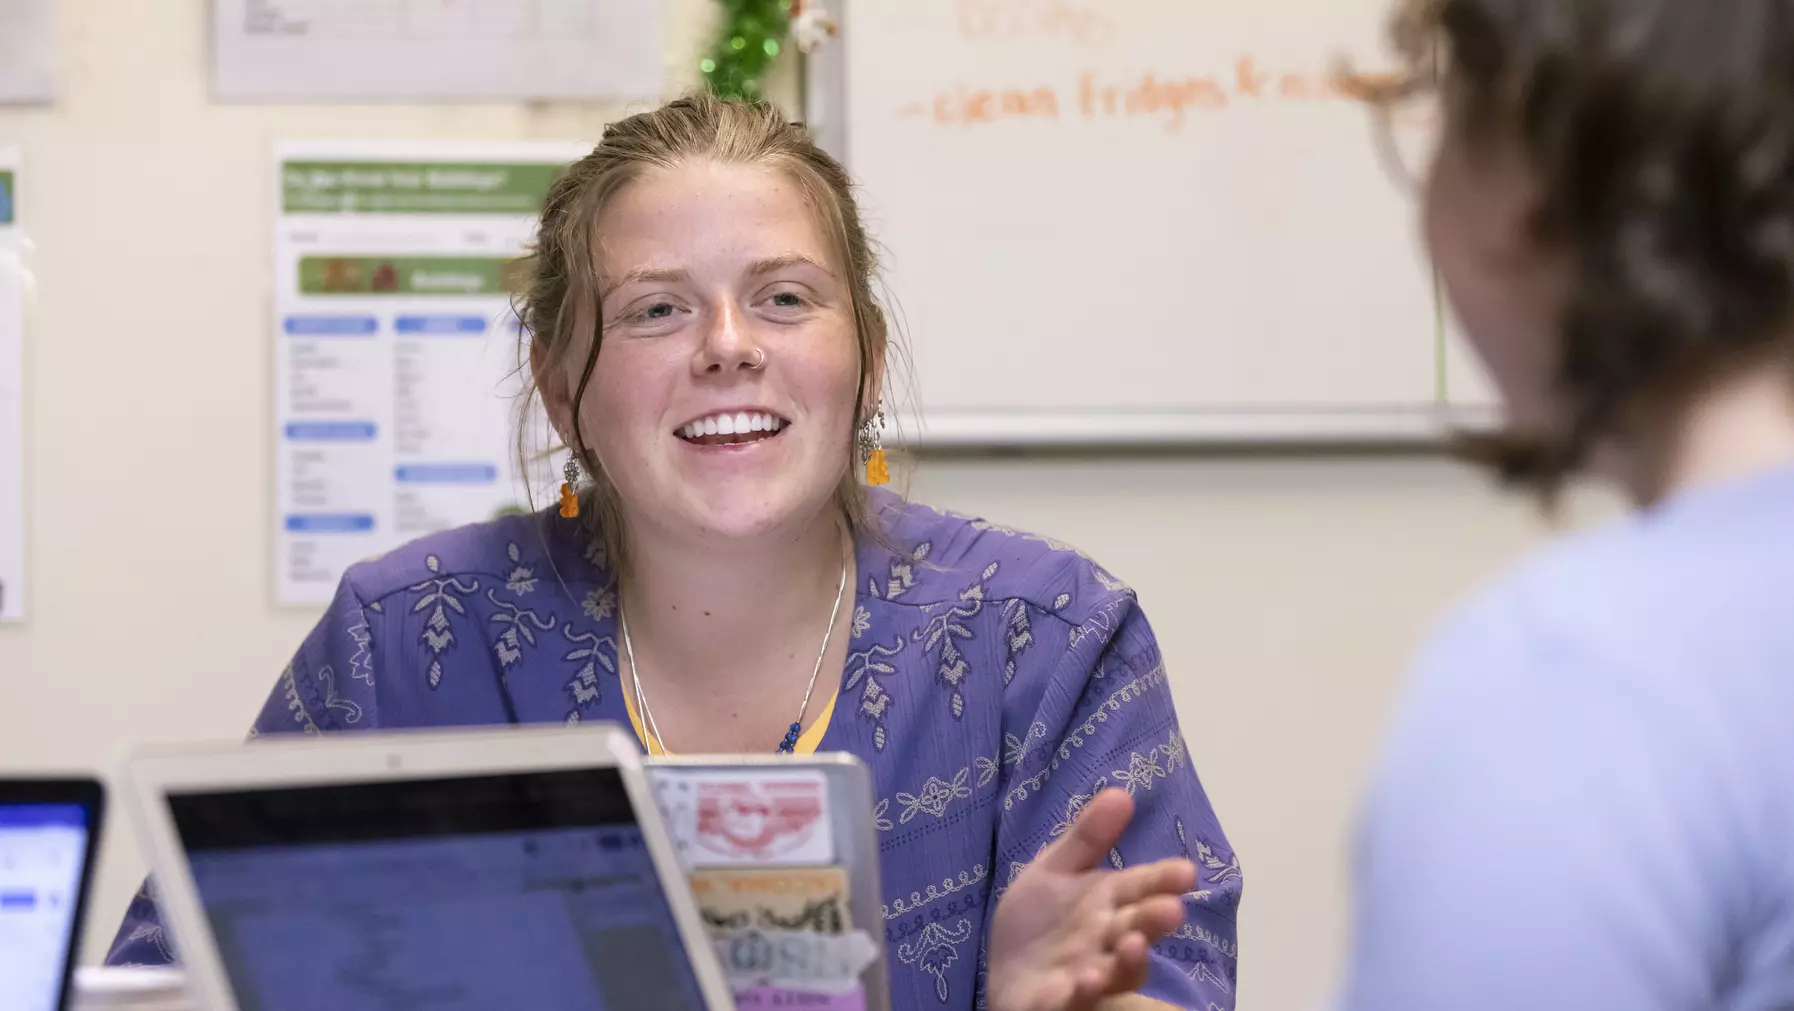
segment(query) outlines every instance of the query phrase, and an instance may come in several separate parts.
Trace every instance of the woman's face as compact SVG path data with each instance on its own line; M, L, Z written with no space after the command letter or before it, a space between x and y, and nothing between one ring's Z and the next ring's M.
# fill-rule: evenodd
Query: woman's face
M604 338L582 409L582 432L614 484L631 527L704 538L751 538L800 529L827 509L848 464L860 367L850 290L815 215L796 186L777 169L703 162L651 173L616 194L597 221L595 246ZM575 390L582 361L568 361L567 390Z
M1536 196L1532 174L1515 149L1499 142L1472 143L1450 130L1438 150L1430 176L1424 213L1426 238L1454 313L1504 399L1510 426L1519 431L1535 431L1551 423L1553 387L1569 271L1566 258L1540 245L1529 229Z

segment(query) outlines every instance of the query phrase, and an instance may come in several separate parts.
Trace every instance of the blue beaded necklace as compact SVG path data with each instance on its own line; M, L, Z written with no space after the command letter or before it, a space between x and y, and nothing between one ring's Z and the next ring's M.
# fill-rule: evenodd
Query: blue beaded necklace
M793 754L802 732L802 726L836 625L848 575L850 554L844 558L836 596L817 660L807 687L797 720L792 723L776 749L780 754ZM619 594L618 609L619 625L629 665L633 690L644 728L663 756L669 755L642 688L630 638L627 621Z

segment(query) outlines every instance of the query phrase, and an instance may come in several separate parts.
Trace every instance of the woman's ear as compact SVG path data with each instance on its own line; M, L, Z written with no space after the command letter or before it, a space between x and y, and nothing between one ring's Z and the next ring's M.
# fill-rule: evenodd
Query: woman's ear
M888 335L884 313L876 306L872 306L870 325L876 329L867 343L867 359L863 373L860 400L863 417L856 419L856 424L862 425L871 420L880 404L884 389L888 343Z
M566 371L548 350L543 342L532 337L530 345L530 366L533 379L544 409L550 423L563 445L573 446L572 399Z

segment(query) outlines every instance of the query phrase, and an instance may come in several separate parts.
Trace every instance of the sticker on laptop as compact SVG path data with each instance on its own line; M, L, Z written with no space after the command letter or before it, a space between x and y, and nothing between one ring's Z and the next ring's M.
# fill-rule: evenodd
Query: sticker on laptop
M761 987L804 991L814 993L847 994L859 985L859 977L876 960L878 948L863 929L836 936L811 933L753 928L713 941L732 988L737 993Z
M714 938L755 927L836 935L844 933L853 926L848 903L848 874L843 867L760 869L712 869L692 871L689 881L706 925Z
M748 865L800 866L832 863L836 856L828 805L828 782L822 773L810 770L681 769L662 767L651 770L662 809L679 852L689 867Z

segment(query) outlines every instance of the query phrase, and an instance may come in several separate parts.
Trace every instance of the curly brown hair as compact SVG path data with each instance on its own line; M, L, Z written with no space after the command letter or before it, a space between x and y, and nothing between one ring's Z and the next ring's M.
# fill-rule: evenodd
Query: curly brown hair
M578 382L571 396L571 431L562 433L592 481L581 493L582 515L618 570L627 563L622 550L623 519L613 488L581 429L580 410L602 343L602 311L595 256L598 220L609 200L644 173L696 162L766 166L781 171L797 186L833 245L834 261L849 289L861 371L853 417L862 424L876 408L891 338L883 306L875 291L878 262L855 200L851 178L839 162L819 147L803 125L789 121L777 108L759 101L725 100L704 91L606 126L598 146L560 176L547 194L533 251L513 266L513 305L537 357L536 374L557 375L572 354L584 354ZM878 534L853 464L854 431L840 432L843 470L836 497L852 529ZM532 376L524 398L518 450L524 468L535 455L525 443L534 404L541 394Z
M1475 456L1549 495L1586 463L1592 447L1614 436L1629 436L1728 371L1794 356L1787 326L1794 303L1794 0L1403 0L1394 15L1391 34L1409 69L1405 79L1382 88L1383 100L1437 90L1454 141L1516 145L1537 186L1530 232L1542 245L1566 253L1573 275L1561 321L1555 395L1563 416L1546 433L1469 442Z

